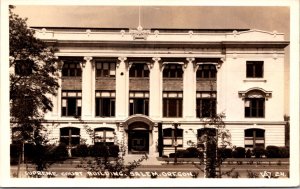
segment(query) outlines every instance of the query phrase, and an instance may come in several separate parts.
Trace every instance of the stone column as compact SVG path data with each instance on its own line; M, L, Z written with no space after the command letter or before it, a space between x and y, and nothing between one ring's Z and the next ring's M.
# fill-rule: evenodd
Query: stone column
M150 93L149 100L149 107L150 111L149 112L149 116L154 119L158 119L162 117L162 105L161 107L162 101L162 80L159 62L162 59L157 57L156 57L154 58L153 59L154 62L153 62L150 67L150 80L149 89Z
M84 57L84 61L82 64L82 105L82 118L92 118L92 88L93 90L92 83L92 57Z
M196 59L194 58L187 58L187 62L188 61L184 66L183 83L183 118L188 119L192 119L196 117L196 80L195 73L193 67L193 61Z
M118 58L119 62L117 63L116 74L116 118L123 119L125 119L128 115L128 92L129 94L128 87L129 80L128 76L128 72L126 66L126 62L124 62L128 59L125 57L120 57Z

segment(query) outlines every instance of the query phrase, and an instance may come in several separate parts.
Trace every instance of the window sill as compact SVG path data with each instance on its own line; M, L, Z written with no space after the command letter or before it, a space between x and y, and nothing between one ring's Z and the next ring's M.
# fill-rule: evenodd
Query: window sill
M246 78L248 79L244 79L243 82L262 82L266 83L268 81L266 79L260 78Z

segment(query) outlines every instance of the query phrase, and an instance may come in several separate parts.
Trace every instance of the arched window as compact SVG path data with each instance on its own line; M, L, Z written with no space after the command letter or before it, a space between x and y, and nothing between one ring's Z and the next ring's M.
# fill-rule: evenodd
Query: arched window
M271 97L272 93L271 91L265 91L264 89L258 88L252 88L246 91L239 91L239 95L241 96L244 101L244 114L246 118L261 118L265 117L265 101L268 100L269 97Z
M163 140L164 147L174 147L172 146L176 145L175 138L175 129L173 128L166 128L168 129L163 129L163 138L164 142ZM179 147L183 147L183 129L177 129L177 146Z
M264 148L265 146L265 130L263 129L246 129L245 132L245 148L248 149L252 149L256 147L260 147Z
M98 128L94 129L94 144L97 145L112 145L114 144L115 134L114 129L105 127L101 127L103 128Z
M69 146L74 146L80 144L80 130L79 128L71 127L63 127L65 128L60 128L60 143L63 143Z
M252 91L248 92L246 97L245 100L245 117L264 117L265 115L265 99L264 94L259 91L255 90L257 91Z

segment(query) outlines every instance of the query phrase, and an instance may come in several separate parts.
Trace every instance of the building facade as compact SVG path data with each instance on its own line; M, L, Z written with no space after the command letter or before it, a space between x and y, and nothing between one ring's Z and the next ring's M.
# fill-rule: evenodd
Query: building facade
M269 145L285 146L284 97L284 49L288 44L281 33L256 30L195 30L173 29L155 29L147 30L139 27L134 29L39 28L35 28L37 37L43 40L50 46L54 46L59 49L56 54L63 62L59 65L60 73L60 88L57 95L52 97L54 106L52 111L47 114L45 124L50 132L49 137L53 143L63 142L72 147L81 143L92 144L114 144L117 140L125 142L128 154L147 153L154 156L167 155L174 151L174 144L180 149L188 148L192 144L196 144L206 126L203 119L218 113L224 113L226 128L230 131L232 145L239 147L252 148L260 146L265 147ZM174 125L178 126L176 131Z

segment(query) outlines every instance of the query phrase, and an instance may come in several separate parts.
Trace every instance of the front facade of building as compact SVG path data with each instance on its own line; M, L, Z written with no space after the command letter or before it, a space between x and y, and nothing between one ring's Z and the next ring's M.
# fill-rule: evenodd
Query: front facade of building
M73 146L83 143L90 144L113 144L123 140L128 154L145 153L158 157L159 151L164 150L160 154L167 155L174 151L174 144L180 149L185 149L196 143L203 130L207 126L203 120L217 113L224 113L226 128L230 131L232 145L251 149L258 146L265 147L269 145L285 146L284 99L284 49L288 44L281 33L256 30L211 30L155 29L147 30L139 27L135 29L114 29L58 28L35 28L37 37L43 40L51 46L55 46L59 49L56 54L63 62L59 65L60 73L60 88L57 95L52 97L54 106L52 111L47 114L45 124L50 132L49 139L54 143L64 142L68 145ZM175 125L178 126L175 133Z

